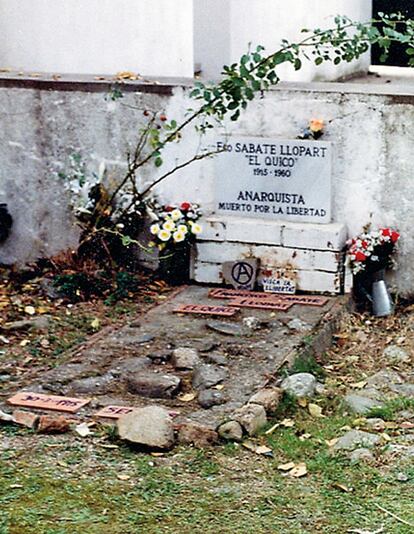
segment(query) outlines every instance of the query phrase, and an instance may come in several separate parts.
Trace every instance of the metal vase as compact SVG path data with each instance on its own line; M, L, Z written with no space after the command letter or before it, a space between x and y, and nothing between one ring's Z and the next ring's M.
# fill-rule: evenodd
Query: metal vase
M393 314L393 303L388 291L386 284L384 280L378 280L373 282L372 287L372 312L374 316L381 317L387 316Z

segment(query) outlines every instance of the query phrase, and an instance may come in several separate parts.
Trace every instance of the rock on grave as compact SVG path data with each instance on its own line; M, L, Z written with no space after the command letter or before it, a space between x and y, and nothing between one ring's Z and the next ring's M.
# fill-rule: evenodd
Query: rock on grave
M308 373L298 373L290 376L285 379L281 384L281 388L289 394L295 397L301 398L306 397L312 397L315 393L317 382L316 378L312 374Z
M380 402L370 398L355 394L347 394L344 399L344 403L347 408L355 413L362 415L366 414L375 407L380 407L383 405Z
M249 333L248 329L238 324L234 323L227 322L214 320L210 320L206 322L206 327L221 334L228 335L237 336L241 336L245 335Z
M243 436L243 431L242 427L239 422L235 421L229 421L219 426L218 431L219 436L227 440L240 441Z
M223 277L226 283L232 285L233 288L240 289L253 290L256 282L258 265L258 258L247 258L233 262L224 262L222 265L222 269Z
M39 414L22 410L15 410L13 413L14 421L16 424L27 427L27 428L34 429L36 426L40 417Z
M383 354L384 357L392 362L408 362L410 361L410 357L407 351L404 349L395 345L390 345L384 349Z
M206 426L196 423L190 422L186 422L180 425L178 433L178 443L185 445L193 445L196 447L201 448L209 446L218 442L218 435L216 431Z
M138 408L127 414L120 417L117 422L118 433L120 438L132 443L148 447L163 449L170 449L174 444L174 436L173 421L169 414L164 408L156 406L148 406L143 408Z
M228 358L224 355L219 353L213 352L215 353L207 354L205 356L205 360L209 363L215 364L217 365L224 366L228 364Z
M172 359L172 363L176 369L181 370L191 370L195 368L200 362L197 350L192 348L180 347L173 351Z
M374 456L370 450L366 448L358 448L351 453L350 458L351 463L355 464L361 462L369 462L374 460Z
M228 377L228 373L227 369L217 366L210 364L202 364L197 367L193 375L192 384L194 388L199 389L206 389L216 385L224 380Z
M268 388L264 388L260 390L249 399L249 403L253 403L261 405L265 408L266 412L274 412L277 408L280 402L282 395L282 389L274 387Z
M70 421L63 416L41 415L39 418L37 428L37 432L42 433L64 433L70 430Z
M226 401L225 397L219 390L206 389L199 392L198 399L197 399L200 406L206 409L211 408L212 406L224 404Z
M262 428L266 425L267 421L266 413L264 408L260 405L256 404L246 404L238 409L233 413L232 417L235 421L239 422L249 435L254 435Z
M174 375L168 374L161 374L146 372L134 373L126 377L127 388L129 392L140 395L144 397L155 398L164 398L168 399L173 397L179 390L181 383L181 379Z
M103 394L108 392L112 390L115 385L116 380L115 376L111 373L107 373L107 374L95 377L91 377L83 378L75 380L68 384L67 391L71 391L77 394L89 395L90 394Z
M341 437L333 447L336 450L352 450L358 448L369 448L374 446L380 442L382 438L378 435L358 430L351 430Z
M121 360L114 362L113 367L113 372L124 373L129 373L141 371L149 367L152 363L151 359L145 356L141 356L139 357L133 357Z

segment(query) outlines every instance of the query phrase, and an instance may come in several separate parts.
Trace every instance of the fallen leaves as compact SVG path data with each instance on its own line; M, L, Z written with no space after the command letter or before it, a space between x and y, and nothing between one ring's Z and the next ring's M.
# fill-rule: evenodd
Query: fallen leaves
M315 418L317 418L324 417L324 415L322 413L322 409L319 405L312 403L311 402L308 406L308 410L310 415Z
M178 396L178 400L182 401L183 402L189 402L193 401L196 397L196 394L192 393L186 393L188 394L184 394L179 397Z
M242 446L247 449L256 454L271 457L273 457L273 453L272 449L264 445L258 445L251 441L246 441L242 443Z
M291 462L286 463L278 465L277 469L280 471L293 478L301 478L307 475L308 473L306 464L303 462L297 463Z

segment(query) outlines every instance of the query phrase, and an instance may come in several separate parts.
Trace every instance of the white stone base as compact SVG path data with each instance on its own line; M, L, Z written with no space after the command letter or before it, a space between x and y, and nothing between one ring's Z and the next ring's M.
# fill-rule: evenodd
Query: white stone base
M297 289L304 291L338 294L344 291L344 249L347 233L345 225L337 223L327 224L314 224L279 222L271 222L267 220L248 220L240 218L230 218L226 220L211 217L203 221L203 233L198 240L192 268L193 278L197 282L218 284L223 282L221 267L222 263L248 257L256 257L260 259L262 268L288 268L296 274Z

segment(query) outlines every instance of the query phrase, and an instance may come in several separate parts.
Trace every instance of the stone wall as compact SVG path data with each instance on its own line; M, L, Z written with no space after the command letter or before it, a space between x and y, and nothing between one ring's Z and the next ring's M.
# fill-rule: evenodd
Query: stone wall
M105 161L113 176L120 175L125 168L125 152L135 138L143 117L141 111L130 110L128 104L143 109L147 107L165 110L170 118L183 116L189 105L186 83L172 85L166 82L153 85L136 83L126 84L125 97L116 103L104 98L110 84L97 82L73 83L69 81L33 80L27 83L11 78L0 83L0 116L2 120L0 151L0 202L6 201L16 222L8 242L0 246L0 261L24 263L41 255L48 255L75 245L77 232L66 208L67 200L55 172L64 169L68 156L75 151L81 153L91 169L96 171L101 161ZM414 161L411 154L414 135L414 92L407 87L354 84L300 84L284 83L255 101L237 123L227 125L228 132L235 135L277 138L295 138L311 117L323 118L327 124L324 139L334 144L333 181L333 222L346 225L350 234L358 233L365 224L397 226L402 234L398 270L396 274L397 287L404 295L413 292L414 262L414 238L412 234L412 200L414 196ZM189 166L163 183L158 189L161 199L172 201L190 200L201 202L207 216L213 215L214 183L214 161L210 159ZM199 137L191 130L181 143L170 148L165 157L165 167L191 156L199 145ZM143 183L158 175L152 170L142 178ZM260 222L256 219L254 223L260 233ZM212 134L206 143L213 142L215 138Z

